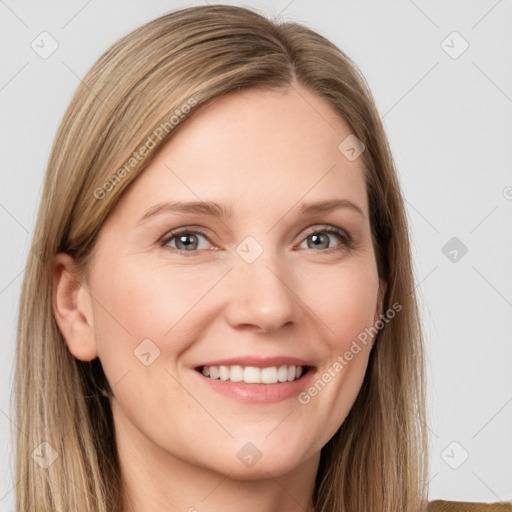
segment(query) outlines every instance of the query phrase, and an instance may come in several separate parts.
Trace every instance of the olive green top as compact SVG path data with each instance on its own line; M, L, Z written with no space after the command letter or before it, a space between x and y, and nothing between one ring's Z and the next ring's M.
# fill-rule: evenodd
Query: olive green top
M455 501L435 500L430 502L429 503L428 512L512 512L512 501L508 502L483 503L463 502Z

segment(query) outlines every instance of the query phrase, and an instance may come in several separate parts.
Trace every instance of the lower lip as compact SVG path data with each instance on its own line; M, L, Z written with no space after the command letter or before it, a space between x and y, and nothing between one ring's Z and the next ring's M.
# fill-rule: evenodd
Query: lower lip
M227 396L244 402L263 403L273 403L283 401L295 397L307 388L314 373L312 367L298 379L294 381L274 384L251 384L240 382L223 381L206 377L196 370L193 370L201 380L213 390Z

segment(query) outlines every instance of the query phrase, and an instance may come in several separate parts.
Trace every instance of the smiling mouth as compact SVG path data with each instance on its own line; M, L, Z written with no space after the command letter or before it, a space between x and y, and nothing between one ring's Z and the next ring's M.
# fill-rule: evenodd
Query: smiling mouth
M308 366L303 366L285 365L262 368L251 366L241 366L237 365L229 366L224 366L201 366L195 369L207 378L224 381L251 384L276 384L295 381L301 378L312 368Z

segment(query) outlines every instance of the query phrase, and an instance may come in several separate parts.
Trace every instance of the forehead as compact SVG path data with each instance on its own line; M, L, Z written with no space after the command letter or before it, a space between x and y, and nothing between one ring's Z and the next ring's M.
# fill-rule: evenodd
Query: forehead
M193 113L126 192L122 202L136 199L138 209L166 200L201 201L213 200L231 207L236 199L239 208L289 207L303 199L309 201L338 197L358 202L367 215L363 159L349 160L340 149L340 144L351 135L351 129L326 101L304 88L294 87L278 90L247 89L218 99Z
M270 151L278 148L280 153L291 159L296 155L303 156L312 151L318 156L318 151L328 149L339 151L338 146L351 132L344 119L322 98L302 86L274 90L257 88L251 88L216 99L211 103L203 106L190 117L166 146L165 150L174 152L177 146L181 146L185 151L195 148L204 151L231 145L230 155L239 156L259 154L262 158Z

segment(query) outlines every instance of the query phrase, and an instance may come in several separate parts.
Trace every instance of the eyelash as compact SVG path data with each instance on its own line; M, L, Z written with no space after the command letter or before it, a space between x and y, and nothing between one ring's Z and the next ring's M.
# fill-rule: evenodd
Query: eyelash
M353 240L345 231L330 225L324 226L307 231L301 243L311 235L321 233L338 235L342 242L342 247L338 246L329 248L319 252L328 254L341 251L345 249L351 249ZM202 236L209 240L206 234L199 230L183 229L168 232L159 242L161 246L169 249L173 252L176 252L185 256L194 256L199 254L202 250L185 251L175 248L166 245L173 239L183 234L194 234Z

